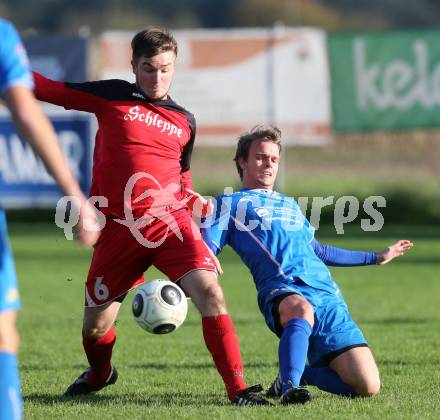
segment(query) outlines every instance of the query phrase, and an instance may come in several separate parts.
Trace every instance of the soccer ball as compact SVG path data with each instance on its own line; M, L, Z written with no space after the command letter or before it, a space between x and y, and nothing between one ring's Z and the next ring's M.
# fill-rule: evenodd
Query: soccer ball
M187 300L185 295L181 288L170 281L156 279L143 284L139 286L132 300L132 311L135 319L139 326L148 332L155 334L166 334L171 332L178 328L185 320L187 313Z

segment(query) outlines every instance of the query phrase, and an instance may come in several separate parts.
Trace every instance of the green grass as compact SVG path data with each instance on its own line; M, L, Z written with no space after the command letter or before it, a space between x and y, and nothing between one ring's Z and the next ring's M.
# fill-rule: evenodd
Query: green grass
M26 419L101 419L236 418L389 419L438 418L440 373L438 347L440 340L439 282L440 252L439 230L430 227L405 229L401 226L389 227L379 234L354 233L337 237L331 228L319 230L318 237L324 242L338 246L359 249L380 249L393 240L404 236L414 240L416 246L405 258L383 267L340 268L332 270L345 295L353 316L363 330L377 359L383 382L382 393L377 398L352 400L333 396L311 388L316 397L311 403L300 407L240 408L228 406L223 386L203 342L198 314L191 305L187 320L179 330L168 336L153 336L142 331L133 321L130 310L130 295L122 309L117 326L118 337L113 360L120 373L118 383L92 397L75 400L63 399L60 394L87 365L80 340L83 298L83 284L87 273L91 252L65 240L60 230L49 224L11 224L10 230L20 284L23 307L18 318L21 340L20 364ZM248 384L261 383L266 386L273 380L277 370L277 339L266 327L256 305L256 294L248 272L230 250L226 249L221 257L225 274L221 280L240 339ZM149 278L161 277L159 272L152 270L148 273Z

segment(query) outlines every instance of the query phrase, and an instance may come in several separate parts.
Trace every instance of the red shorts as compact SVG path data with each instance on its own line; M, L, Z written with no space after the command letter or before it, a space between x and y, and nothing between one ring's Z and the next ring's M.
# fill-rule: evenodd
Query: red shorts
M201 237L198 227L192 220L191 215L187 210L180 210L171 214L171 223L157 221L138 230L134 235L128 227L109 218L95 246L86 284L85 297L85 305L89 307L99 306L114 300L124 294L144 281L144 272L153 265L167 276L170 280L175 282L191 271L202 269L215 271L215 266L211 253Z

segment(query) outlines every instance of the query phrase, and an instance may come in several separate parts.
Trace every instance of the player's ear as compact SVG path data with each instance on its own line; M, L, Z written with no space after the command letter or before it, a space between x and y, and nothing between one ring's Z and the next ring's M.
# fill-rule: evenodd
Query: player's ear
M134 59L132 59L131 62L132 70L135 75L136 73L136 63Z
M244 169L247 163L247 159L246 159L243 157L239 157L238 159L238 163L241 169Z

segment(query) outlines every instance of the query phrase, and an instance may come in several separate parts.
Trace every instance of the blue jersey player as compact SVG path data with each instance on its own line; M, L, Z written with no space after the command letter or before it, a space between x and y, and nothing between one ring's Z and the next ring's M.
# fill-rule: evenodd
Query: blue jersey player
M96 223L96 216L91 206L86 202L78 184L69 170L57 141L55 133L48 120L41 111L32 93L33 82L26 53L21 41L13 25L7 21L0 18L0 95L4 100L16 125L42 159L48 169L66 195L75 197L81 205L78 233L79 238L83 244L88 245L94 243L97 238L97 232L86 228L85 222L92 226ZM0 207L0 420L19 420L22 415L22 401L19 386L19 380L16 362L16 355L18 347L18 337L15 325L16 312L19 307L19 299L14 266L9 245L4 211Z
M269 328L279 336L279 375L268 391L268 396L281 397L281 404L303 403L310 399L310 394L304 385L312 385L331 393L348 396L372 396L378 394L380 387L379 372L372 354L360 329L352 319L341 293L326 265L345 266L384 264L401 255L413 245L410 241L400 240L379 253L350 251L321 244L314 238L314 230L302 213L295 200L273 191L279 163L281 147L281 132L273 126L258 126L239 138L235 160L242 183L242 189L236 193L217 197L216 212L206 220L202 231L205 241L216 255L227 244L233 248L251 271L258 294L258 304Z

